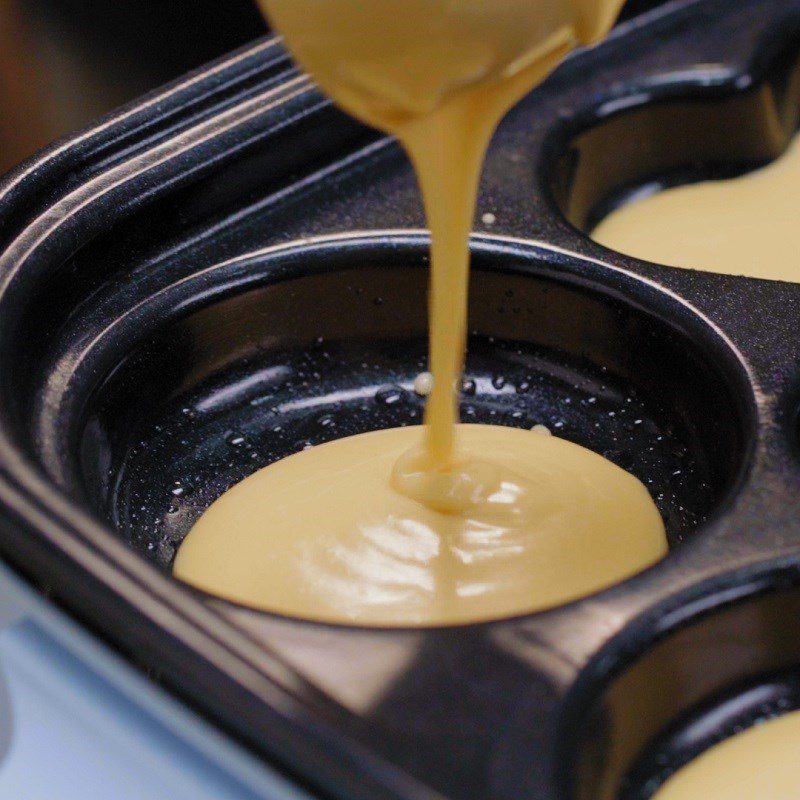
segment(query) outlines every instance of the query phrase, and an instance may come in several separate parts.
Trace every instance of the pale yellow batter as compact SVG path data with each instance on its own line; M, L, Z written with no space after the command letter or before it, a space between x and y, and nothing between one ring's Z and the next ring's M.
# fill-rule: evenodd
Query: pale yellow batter
M796 137L785 154L775 162L759 170L737 178L705 182L667 190L622 207L604 219L591 235L595 240L608 247L623 253L664 265L707 270L721 273L798 282L800 278L800 227L797 223L798 191L800 184L800 137Z
M796 800L800 795L800 712L794 712L752 728L712 748L674 775L655 795L653 800L697 800L701 798L708 800Z
M327 622L352 622L364 625L444 625L503 617L554 606L623 579L665 555L663 522L640 481L593 452L542 433L490 426L460 425L459 442L471 459L459 479L431 497L452 513L438 512L392 489L388 478L399 456L421 440L421 428L392 429L349 438L302 451L252 475L222 496L201 518L177 554L175 574L212 593L256 608Z
M378 625L440 625L488 619L549 607L609 585L653 563L667 552L663 523L647 492L637 480L594 453L540 433L493 427L457 426L457 385L464 359L470 234L482 161L492 132L509 107L540 81L578 44L594 41L611 26L623 0L261 0L299 61L334 99L356 116L399 137L416 167L432 234L432 271L430 301L430 378L419 383L428 394L425 429L393 430L346 439L294 455L248 478L216 502L194 527L177 554L175 575L220 596L279 613L326 621Z

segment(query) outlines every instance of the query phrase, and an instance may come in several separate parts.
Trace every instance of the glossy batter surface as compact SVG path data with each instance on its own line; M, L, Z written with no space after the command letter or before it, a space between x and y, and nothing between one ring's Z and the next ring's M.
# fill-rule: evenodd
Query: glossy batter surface
M662 520L644 486L637 479L589 450L539 432L491 426L458 426L459 453L454 470L436 475L405 473L403 479L422 481L414 490L427 495L429 503L417 502L395 488L397 460L422 440L421 427L391 429L339 440L297 453L254 474L221 496L199 520L180 549L175 564L175 575L213 594L257 608L320 621L374 625L446 625L498 618L553 606L610 585L650 565L666 553L666 540Z
M669 266L700 269L722 273L788 281L800 282L800 227L797 223L798 191L800 184L800 137L796 137L785 154L770 165L738 178L706 182L667 190L622 207L604 219L591 235L595 240L608 247L622 253Z
M678 772L654 795L654 800L795 800L800 796L800 712L796 712L756 726L712 748Z

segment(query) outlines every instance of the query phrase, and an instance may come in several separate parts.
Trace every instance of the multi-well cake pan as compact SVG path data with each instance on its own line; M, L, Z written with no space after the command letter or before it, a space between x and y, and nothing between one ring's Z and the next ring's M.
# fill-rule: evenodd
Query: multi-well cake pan
M223 490L257 469L306 445L371 429L420 423L422 404L410 384L425 366L427 241L414 175L397 145L334 111L273 41L258 44L159 92L44 152L4 179L0 193L0 553L14 569L215 724L322 797L377 798L640 800L696 753L755 720L800 706L800 457L796 440L800 399L799 285L666 268L620 255L593 243L586 230L634 191L750 170L779 156L795 133L800 109L800 3L795 0L679 0L620 25L603 45L575 55L507 117L492 146L482 186L473 249L469 350L461 413L465 421L548 426L559 435L601 452L645 481L664 515L672 548L666 560L619 586L551 611L493 623L432 630L379 630L314 624L256 612L208 597L171 579L170 560L194 520Z

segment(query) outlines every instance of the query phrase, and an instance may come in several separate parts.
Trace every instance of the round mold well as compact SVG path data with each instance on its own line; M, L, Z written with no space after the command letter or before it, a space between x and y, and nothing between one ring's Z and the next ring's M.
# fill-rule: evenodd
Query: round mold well
M588 236L604 218L623 205L675 186L739 176L769 164L784 154L797 130L800 115L800 55L797 26L785 25L760 44L759 56L750 67L754 74L741 75L733 70L723 81L705 64L671 75L644 75L640 85L630 88L629 97L616 97L611 102L580 109L553 129L544 148L543 170L544 188L562 216L573 226Z
M309 445L380 428L421 424L424 401L413 392L413 379L426 368L427 239L421 235L377 234L295 243L231 260L177 282L142 281L141 298L129 285L112 285L83 303L50 340L49 355L27 406L34 453L55 482L102 518L132 547L168 571L178 545L202 512L228 488L256 470ZM639 477L649 488L665 519L673 548L726 505L744 475L754 439L754 395L741 360L719 333L679 299L630 274L563 252L488 236L474 241L467 368L461 399L463 421L526 427L544 423L558 435L599 452Z
M564 797L570 800L648 800L671 775L710 748L760 722L800 709L800 640L796 634L796 622L800 609L800 591L795 568L782 567L769 571L754 567L749 575L736 575L734 587L723 581L702 588L702 598L689 601L694 608L678 625L654 638L649 630L627 631L621 639L638 642L636 657L614 655L622 642L611 642L586 670L571 693L562 725L562 759L560 766ZM611 679L593 675L596 664L617 664Z

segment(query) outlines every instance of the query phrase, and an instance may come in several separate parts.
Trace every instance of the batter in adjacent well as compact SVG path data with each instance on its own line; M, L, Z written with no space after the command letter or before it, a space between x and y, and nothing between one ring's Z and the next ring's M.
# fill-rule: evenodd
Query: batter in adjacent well
M335 100L360 119L398 136L416 167L432 234L430 367L434 377L424 428L393 430L344 439L290 457L253 475L218 500L191 531L176 558L175 574L209 592L267 610L321 620L378 625L439 625L493 618L547 607L607 586L653 563L667 551L663 524L647 492L636 479L594 453L542 433L485 426L458 426L456 386L464 362L470 234L482 161L492 133L505 112L579 44L595 41L610 27L623 0L289 0L263 0L265 8L300 62Z
M797 753L800 740L800 711L758 725L723 742L705 753L678 772L655 795L653 800L695 800L702 797L711 800L796 800L800 794L800 758Z
M797 224L797 188L800 183L800 137L796 137L785 154L775 162L759 170L737 178L705 182L667 190L622 207L604 219L591 235L597 242L623 253L665 265L706 270L722 273L797 282L800 278L800 228Z

